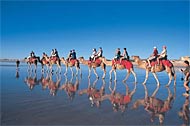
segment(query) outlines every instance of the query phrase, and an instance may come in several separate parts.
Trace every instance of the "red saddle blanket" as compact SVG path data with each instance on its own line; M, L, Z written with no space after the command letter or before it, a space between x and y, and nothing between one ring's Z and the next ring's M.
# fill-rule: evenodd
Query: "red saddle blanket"
M35 60L38 60L34 57L35 58L31 58L33 57L29 58L29 62L35 62Z
M133 67L133 65L130 61L126 60L122 60L121 63L121 64L120 63L120 61L118 60L114 61L116 60L112 60L112 66L116 64L118 64L122 65L125 66L126 69L131 70L129 69Z
M89 64L93 63L100 64L101 64L101 61L98 57L94 62L92 61L88 61Z
M72 59L71 58L70 63L75 64L77 61L77 59Z
M52 59L50 60L54 61L54 62L58 60L58 57L54 56L50 58Z
M160 64L168 67L172 67L174 65L168 60L160 60ZM159 63L156 61L152 61L151 64L151 66L157 65Z

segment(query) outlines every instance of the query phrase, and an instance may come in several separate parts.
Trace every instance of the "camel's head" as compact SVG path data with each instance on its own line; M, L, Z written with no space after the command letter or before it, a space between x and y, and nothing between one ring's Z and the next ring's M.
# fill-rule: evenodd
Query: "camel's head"
M79 59L78 57L79 61L83 61L84 59L84 57L79 57Z
M140 105L144 105L144 99L137 99L139 100L135 101L132 107L132 109L137 109Z
M141 58L138 56L132 56L132 59L136 62Z

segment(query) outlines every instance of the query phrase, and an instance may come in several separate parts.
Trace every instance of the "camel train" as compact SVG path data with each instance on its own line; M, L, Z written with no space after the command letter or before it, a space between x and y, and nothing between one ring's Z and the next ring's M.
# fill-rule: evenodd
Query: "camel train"
M100 67L101 68L103 72L102 78L103 80L106 76L106 66L111 66L111 70L109 72L109 79L112 80L112 72L114 72L115 79L113 80L116 81L117 79L117 75L116 70L122 70L126 69L127 71L126 77L125 77L123 81L126 82L129 77L131 73L134 77L134 81L136 84L137 80L136 73L134 72L134 68L133 63L130 61L132 60L124 59L119 62L118 60L109 60L104 57L97 57L95 61L85 60L84 57L80 57L77 59L72 59L68 61L68 59L56 57L49 57L45 54L43 54L43 58L41 60L40 57L33 57L25 58L26 63L27 62L29 72L32 68L32 64L34 64L34 71L36 72L38 62L41 64L42 68L42 72L44 72L45 71L44 66L46 66L46 71L53 72L53 68L52 70L53 65L57 65L57 68L56 73L61 73L61 64L63 64L66 66L65 75L68 73L68 68L69 66L72 74L74 76L73 67L77 68L76 69L76 76L80 73L81 77L82 76L81 67L80 69L80 64L84 64L84 65L88 66L89 71L88 76L90 79L92 68L97 79L99 76L97 72L96 73L96 68ZM169 77L169 80L166 86L169 86L171 83L173 77L174 81L174 86L176 83L176 76L173 64L168 60L160 60L159 66L156 61L151 62L151 67L147 67L147 60L141 60L139 56L132 56L132 58L139 68L145 69L146 73L145 79L143 83L144 85L147 82L149 73L150 72L152 73L157 83L157 85L161 85L156 74L158 72L166 71Z

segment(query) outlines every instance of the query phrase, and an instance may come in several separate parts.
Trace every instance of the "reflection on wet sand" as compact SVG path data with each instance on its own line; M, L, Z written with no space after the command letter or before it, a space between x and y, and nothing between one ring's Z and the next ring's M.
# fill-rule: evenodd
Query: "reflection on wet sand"
M135 109L137 109L140 105L144 106L144 110L148 112L150 114L151 118L150 117L151 122L153 122L155 117L158 117L160 124L163 124L165 116L165 113L169 111L172 107L172 105L174 98L169 88L167 87L166 87L168 91L168 96L166 100L162 100L158 98L155 97L157 92L158 92L159 88L159 86L157 86L157 87L151 96L148 96L148 91L146 85L143 85L145 90L145 95L144 99L139 99L135 101L132 108Z
M87 89L84 89L79 91L79 95L87 94L88 97L90 101L91 106L94 107L92 106L96 105L96 107L100 107L102 99L101 101L101 98L104 96L105 92L105 81L106 80L102 79L102 85L100 89L98 89L96 88L96 84L98 80L99 79L95 79L95 80L91 86L90 78L88 78L88 85Z
M40 81L43 91L44 90L48 87L50 80L50 74L46 73L46 77L45 78L43 73L42 73Z
M61 75L59 74L55 74L56 76L56 81L53 81L52 76L54 75L50 74L50 79L48 85L48 87L50 91L50 95L55 96L56 95L60 85L61 79Z
M37 74L35 71L34 73L29 71L26 78L25 78L24 82L26 83L30 90L33 90L34 87L39 84L39 80L37 80Z
M64 90L68 96L71 101L74 99L75 95L79 88L79 80L77 76L76 75L76 80L74 84L73 81L73 76L72 76L70 81L68 81L68 78L65 74L65 83L61 85L63 86L60 87L60 90Z
M112 92L109 94L107 94L103 96L102 100L109 99L111 104L112 104L113 108L113 111L116 112L119 110L121 110L122 114L125 111L128 105L132 100L132 97L136 91L136 84L135 82L134 87L132 91L130 92L129 88L127 84L123 82L124 87L125 85L126 92L127 93L123 94L119 92L116 91L117 81L114 81L114 85L113 89L111 88L112 82L109 83L109 90Z
M15 76L17 80L20 76L19 75L19 69L16 69L16 73Z
M182 107L178 113L179 117L183 119L184 124L181 125L184 126L189 126L189 112L190 114L189 105L189 97L187 97L186 96L185 101Z

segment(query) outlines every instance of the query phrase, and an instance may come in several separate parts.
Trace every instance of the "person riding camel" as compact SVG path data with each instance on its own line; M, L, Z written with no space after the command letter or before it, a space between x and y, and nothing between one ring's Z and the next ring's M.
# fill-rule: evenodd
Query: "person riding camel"
M71 49L68 55L67 61L70 62L70 60L72 57L72 51Z
M120 48L117 48L115 54L115 56L112 63L115 64L116 64L116 61L119 61L121 56L121 53Z
M32 50L30 54L27 58L27 59L34 58L36 57L34 52Z
M93 48L93 50L92 54L89 58L89 60L94 62L95 61L95 57L97 53L96 48Z
M128 52L127 52L126 48L124 48L123 53L121 56L120 61L120 65L121 63L121 61L124 59L129 60Z
M114 59L117 60L119 60L121 56L121 53L120 48L117 48L116 50Z
M53 59L55 57L59 59L58 51L56 49L52 49L51 55L50 58Z
M151 66L150 62L156 60L158 55L158 51L156 47L154 47L153 54L147 59L148 63L148 67L152 67Z
M165 60L163 59L167 60L167 53L166 46L163 46L163 49L161 53L157 59L158 65L161 63L158 61L163 60Z
M103 56L103 52L102 47L99 47L99 49L95 57L95 59L96 59Z
M57 49L54 49L54 50L55 55L58 59L59 57Z
M77 59L75 50L73 48L71 58L73 59Z

